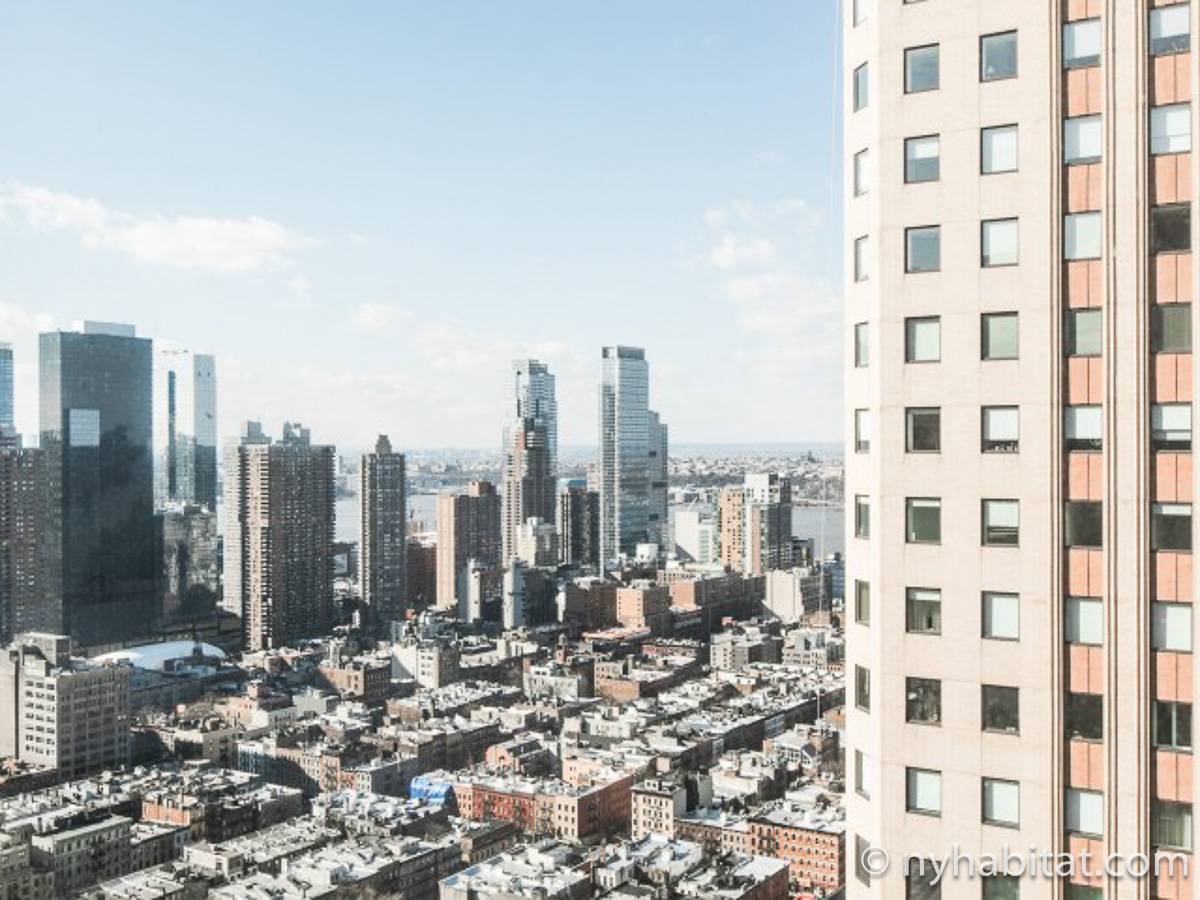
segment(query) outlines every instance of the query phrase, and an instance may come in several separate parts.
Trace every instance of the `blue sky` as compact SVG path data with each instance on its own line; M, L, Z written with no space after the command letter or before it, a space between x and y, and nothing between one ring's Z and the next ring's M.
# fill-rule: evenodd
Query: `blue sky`
M142 334L217 355L223 434L247 417L308 422L318 439L362 447L383 430L402 446L495 445L506 413L508 359L522 354L544 357L559 375L560 440L594 442L599 347L616 342L645 346L651 366L651 396L680 442L807 441L840 437L839 248L830 231L831 129L835 31L833 2L510 2L500 3L7 3L0 28L0 120L0 337L13 340L18 357L18 426L36 428L35 331L85 317L134 322Z

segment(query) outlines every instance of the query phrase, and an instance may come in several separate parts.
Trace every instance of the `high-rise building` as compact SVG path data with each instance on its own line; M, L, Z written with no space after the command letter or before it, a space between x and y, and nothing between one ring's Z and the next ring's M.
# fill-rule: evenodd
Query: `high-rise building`
M0 342L0 435L15 435L14 400L14 360L12 346L6 342Z
M251 651L284 646L296 639L327 634L333 623L333 553L335 514L335 447L311 444L309 431L297 424L285 423L281 440L274 442L264 436L258 423L245 423L242 441L227 454L226 483L226 606L242 616L246 648Z
M214 615L221 598L220 561L217 514L209 508L198 505L174 502L161 512L162 543L163 619L195 619Z
M44 333L40 337L40 429L47 473L59 507L49 538L56 545L52 555L60 567L62 629L81 646L94 647L134 640L149 635L160 612L158 528L154 514L152 440L152 349L150 340L136 337L133 327L85 321L81 331ZM59 599L47 598L52 607Z
M859 2L844 3L845 275L847 484L847 782L850 859L875 846L892 855L941 855L950 846L997 853L1002 844L1045 851L1138 854L1194 849L1192 827L1199 756L1192 754L1196 586L1192 516L1197 499L1193 468L1196 187L1196 17L1187 2ZM1193 897L1177 866L1174 876L1095 880L1020 879L1021 898ZM979 896L979 883L952 878L934 889L895 866L879 877L850 862L849 897ZM1007 883L990 896L1016 896Z
M387 436L380 435L372 453L362 455L360 467L360 561L362 596L370 612L373 627L379 637L391 635L391 622L403 619L407 603L407 540L406 536L407 506L405 458L403 454L394 452Z
M719 496L720 558L723 565L746 574L760 575L772 570L790 567L793 563L791 484L789 478L772 473L746 473L742 484L722 488Z
M245 447L250 444L270 444L270 439L264 432L260 423L255 421L242 421L238 438L227 439L222 451L223 530L222 535L222 575L223 595L222 606L226 612L239 616L243 616L243 542L241 538L244 519L242 473Z
M660 539L666 516L666 428L648 408L649 372L643 349L615 346L603 348L599 402L599 454L597 466L600 500L600 547L602 564L607 564L623 554L634 555L638 544Z
M649 440L648 444L650 483L648 529L648 540L658 545L663 552L673 551L668 499L669 475L669 434L668 427L657 412L649 411Z
M595 566L599 565L599 492L589 490L584 483L575 482L567 485L558 496L556 527L558 532L560 561L567 565Z
M58 630L62 627L61 589L56 580L62 575L54 554L59 544L48 539L55 521L54 497L45 462L45 454L39 448L0 447L0 644L8 643L15 634L27 631Z
M544 363L531 359L513 361L514 393L515 404L510 416L517 421L532 419L543 423L546 433L546 442L549 458L548 467L552 477L556 477L558 470L557 407L555 377Z
M555 515L555 495L556 481L552 470L548 433L544 421L526 417L505 429L502 465L502 560L506 563L516 555L518 535L523 525L532 518L553 522Z
M437 501L437 607L454 608L459 604L458 587L469 560L474 560L483 568L499 566L501 557L501 502L493 484L484 480L470 483L464 494L440 494Z
M154 356L154 404L155 500L157 508L162 509L172 502L197 504L211 510L216 508L217 478L217 395L214 357L185 350L157 347Z
M130 757L130 667L113 663L95 663L72 657L69 636L44 633L22 633L0 655L0 755L34 765L55 768L65 780L128 765Z

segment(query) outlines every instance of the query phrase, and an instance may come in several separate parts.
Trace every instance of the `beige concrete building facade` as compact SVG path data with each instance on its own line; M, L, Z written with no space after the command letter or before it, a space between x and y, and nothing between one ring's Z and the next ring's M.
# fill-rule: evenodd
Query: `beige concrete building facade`
M1192 896L1197 877L1023 879L1017 884L948 877L936 890L902 873L902 857L997 853L1005 846L1039 851L1113 853L1193 852L1191 710L1196 687L1191 514L1197 498L1192 464L1194 247L1196 22L1189 4L1133 0L845 0L843 28L847 491L848 891L851 897L1175 898ZM888 851L890 870L874 877L859 861L869 846Z

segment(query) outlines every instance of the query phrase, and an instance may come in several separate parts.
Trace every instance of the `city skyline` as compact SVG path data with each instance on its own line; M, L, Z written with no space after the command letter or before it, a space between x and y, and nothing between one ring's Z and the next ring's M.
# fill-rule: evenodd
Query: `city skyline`
M790 5L770 2L732 16L717 3L640 10L638 36L596 11L566 16L547 3L527 9L524 25L486 9L449 31L434 9L312 19L273 37L262 12L232 8L223 16L112 7L105 14L52 17L32 7L17 8L0 46L38 87L34 98L0 87L0 109L17 137L0 150L0 234L10 250L0 262L0 339L12 340L17 362L17 428L37 432L31 389L35 332L86 318L132 322L142 334L213 354L222 375L221 438L252 418L276 430L285 415L302 419L327 441L366 450L380 431L404 447L494 447L493 412L505 398L504 368L523 355L545 360L558 375L562 445L589 442L595 431L594 366L600 344L644 345L659 373L652 403L671 423L678 442L719 441L713 408L739 418L745 434L763 441L838 439L837 246L830 233L830 142L807 140L806 122L829 120L833 12L818 17L826 33ZM94 120L95 91L131 99L110 107L107 127L65 135L65 122ZM90 72L87 89L53 71L59 48L67 48ZM360 102L344 105L319 86L332 77L354 85ZM804 426L765 399L781 390L796 395ZM299 45L324 54L339 71L310 71ZM169 94L206 113L189 117L161 99ZM433 73L414 89L404 76L412 65ZM726 366L713 367L700 349L720 345ZM251 145L214 138L216 132L249 134ZM68 159L44 149L54 144L74 147ZM165 160L196 177L175 178ZM188 64L209 74L197 82Z

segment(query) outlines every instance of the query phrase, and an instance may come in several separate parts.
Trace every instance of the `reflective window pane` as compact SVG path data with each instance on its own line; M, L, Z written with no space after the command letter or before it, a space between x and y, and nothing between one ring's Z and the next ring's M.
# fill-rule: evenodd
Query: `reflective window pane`
M905 93L914 93L935 90L939 87L939 49L937 44L906 49L904 54L905 68Z
M992 174L1016 171L1018 167L1018 129L1016 125L1006 125L981 129L981 174Z
M1017 73L1017 32L1013 31L981 37L980 42L980 81L992 81L1016 77Z

